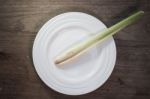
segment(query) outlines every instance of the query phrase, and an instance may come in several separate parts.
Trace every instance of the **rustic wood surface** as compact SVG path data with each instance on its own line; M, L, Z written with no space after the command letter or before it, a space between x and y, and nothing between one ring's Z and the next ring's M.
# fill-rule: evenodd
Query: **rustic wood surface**
M133 99L150 99L150 0L0 0L0 99L71 99ZM93 15L97 17L101 20L108 26L109 26L120 20L137 9L145 10L145 15L137 22L128 27L123 30L118 34L114 36L116 42L117 48L117 61L113 73L105 84L94 92L85 95L77 96L69 96L57 93L52 90L45 85L39 78L33 66L32 59L32 47L34 39L38 31L45 22L56 15L64 12L71 11L80 11L88 13Z

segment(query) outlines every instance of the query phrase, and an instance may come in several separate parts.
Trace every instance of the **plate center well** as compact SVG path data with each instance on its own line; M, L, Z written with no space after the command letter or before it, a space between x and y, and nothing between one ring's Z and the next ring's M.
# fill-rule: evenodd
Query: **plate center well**
M66 80L67 82L71 82L75 83L80 82L87 79L93 75L96 71L96 67L94 67L98 56L97 55L97 51L96 47L92 47L80 55L76 57L73 58L67 62L66 62L62 64L56 65L53 67L55 72L54 72L57 77L61 77L60 79ZM53 36L54 38L53 42L51 43L50 50L50 57L53 61L55 57L55 56L62 52L69 47L83 40L89 36L90 36L89 31L81 26L69 26L71 27L66 27L59 30L55 34L58 36Z

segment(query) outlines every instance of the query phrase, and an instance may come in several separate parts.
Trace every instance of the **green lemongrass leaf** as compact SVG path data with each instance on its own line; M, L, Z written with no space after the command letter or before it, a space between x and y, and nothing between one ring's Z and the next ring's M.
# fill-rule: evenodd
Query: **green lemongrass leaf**
M54 61L56 63L54 64L59 64L77 55L82 52L86 49L90 47L96 43L99 42L101 42L108 38L116 33L120 30L124 28L130 24L134 22L145 13L143 11L139 11L135 13L119 22L112 26L102 31L101 32L94 35L90 37L75 45L74 45L70 48L60 54L56 57Z

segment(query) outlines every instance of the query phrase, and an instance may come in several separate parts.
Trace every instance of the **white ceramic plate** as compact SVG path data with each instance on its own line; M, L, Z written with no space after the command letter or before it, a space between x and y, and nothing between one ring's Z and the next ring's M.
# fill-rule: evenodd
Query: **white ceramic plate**
M67 12L69 13L64 13L57 16L51 19L42 27L38 33L34 42L33 49L33 60L35 68L38 74L45 84L54 90L61 93L69 95L79 95L91 92L98 88L107 80L111 73L114 67L116 58L116 49L114 41L112 37L100 44L98 44L88 50L77 58L71 59L73 60L61 66L56 66L53 61L55 56L60 52L64 50L71 45L75 43L79 42L85 38L98 32L99 32L107 27L101 22L101 21L94 17L90 15L84 13L78 12Z

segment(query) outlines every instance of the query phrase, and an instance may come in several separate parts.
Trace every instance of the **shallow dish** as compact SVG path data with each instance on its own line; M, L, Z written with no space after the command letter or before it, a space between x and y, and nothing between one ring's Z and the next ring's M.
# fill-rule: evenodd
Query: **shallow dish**
M90 15L80 12L67 12L69 13L64 13L57 16L51 19L45 24L43 26L38 33L35 39L33 47L33 62L36 70L39 76L45 84L51 88L52 89L58 92L69 95L79 95L88 93L93 91L100 87L109 77L114 67L116 59L116 48L115 43L113 39L113 37L111 37L102 43L98 44L97 44L79 56L64 64L57 66L54 63L54 59L56 55L57 55L71 45L75 43L79 42L85 38L98 32L99 32L107 27L101 22L101 21L94 17Z

